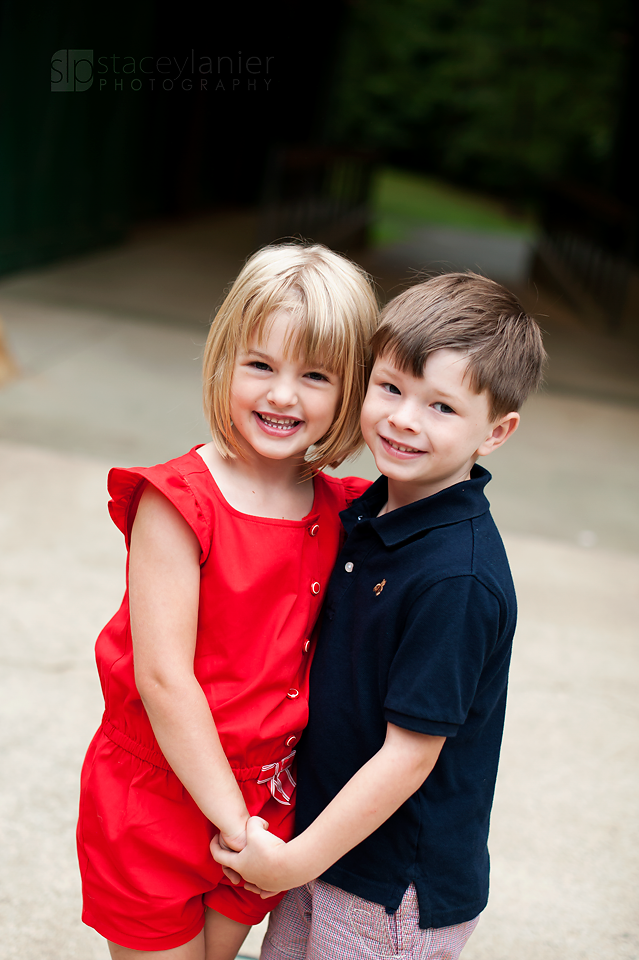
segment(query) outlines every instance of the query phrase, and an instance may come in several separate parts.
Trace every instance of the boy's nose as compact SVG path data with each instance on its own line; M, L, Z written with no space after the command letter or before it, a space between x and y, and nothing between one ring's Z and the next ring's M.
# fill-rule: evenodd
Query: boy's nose
M416 434L420 432L421 426L417 413L412 404L405 403L398 406L388 417L388 422L398 430L408 431Z

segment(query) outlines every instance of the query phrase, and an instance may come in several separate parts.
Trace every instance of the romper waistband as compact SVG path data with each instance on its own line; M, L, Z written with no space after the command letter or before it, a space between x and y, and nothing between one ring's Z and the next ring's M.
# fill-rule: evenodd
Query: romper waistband
M105 735L114 743L133 755L158 767L167 771L171 769L166 759L161 752L155 750L135 741L117 728L109 721L105 720L102 728Z
M101 728L108 739L139 759L148 762L161 769L172 772L172 769L163 754L158 750L146 746L134 740L114 726L110 721L104 720ZM231 768L237 781L240 782L257 779L265 770L265 766L236 767L231 764ZM275 766L274 763L268 766Z

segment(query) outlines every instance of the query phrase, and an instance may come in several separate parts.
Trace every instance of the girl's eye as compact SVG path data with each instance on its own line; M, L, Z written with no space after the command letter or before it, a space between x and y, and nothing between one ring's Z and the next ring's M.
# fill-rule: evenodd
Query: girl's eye
M328 382L328 377L324 374L318 371L312 371L308 373L307 372L306 376L311 379L318 382Z
M397 395L401 395L401 391L394 384L390 383L382 383L381 385L383 389L390 393Z
M262 371L270 371L271 367L266 363L262 361L253 361L249 364L256 369Z
M455 412L450 406L442 402L434 402L433 407L439 412L445 414L454 414Z

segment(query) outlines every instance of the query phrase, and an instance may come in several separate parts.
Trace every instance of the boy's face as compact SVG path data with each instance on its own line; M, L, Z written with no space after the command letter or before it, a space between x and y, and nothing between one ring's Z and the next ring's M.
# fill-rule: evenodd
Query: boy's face
M473 391L466 377L467 357L460 351L441 349L428 356L421 378L399 370L388 353L376 359L362 413L363 435L375 458L378 469L395 485L406 485L400 498L404 502L414 502L468 478L477 456L486 455L506 440L518 425L519 415L513 412L495 421L491 420L489 397L485 392L478 394Z

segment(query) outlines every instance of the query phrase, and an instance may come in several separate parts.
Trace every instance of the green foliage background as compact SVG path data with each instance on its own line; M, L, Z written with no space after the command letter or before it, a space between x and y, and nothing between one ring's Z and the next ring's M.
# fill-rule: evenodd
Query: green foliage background
M625 61L624 28L629 16L628 0L360 0L351 6L326 125L329 141L362 145L382 150L387 159L510 196L533 195L540 181L567 175L605 185L606 165L614 141L618 97Z

